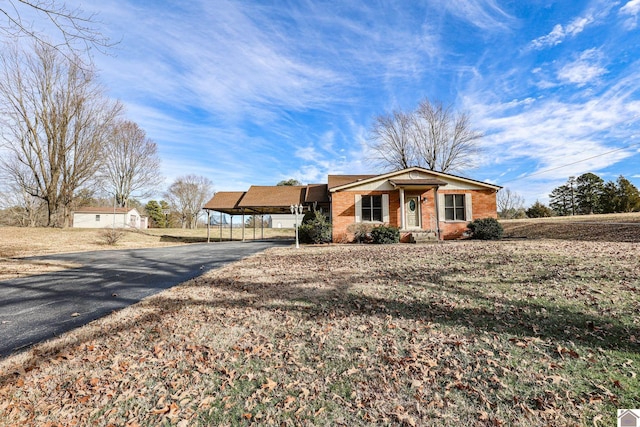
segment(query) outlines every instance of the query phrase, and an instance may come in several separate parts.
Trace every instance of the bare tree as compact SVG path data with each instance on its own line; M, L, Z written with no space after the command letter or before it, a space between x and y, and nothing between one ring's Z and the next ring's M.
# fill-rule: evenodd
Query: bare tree
M412 115L399 111L395 111L389 115L380 115L375 118L371 131L371 139L373 143L372 147L375 153L375 157L385 168L396 169L403 169L409 167L418 165L418 159L412 133L413 119Z
M498 213L502 219L512 219L518 217L524 210L524 198L517 193L507 188L505 188L498 192L497 198L496 200Z
M101 149L111 122L120 114L121 105L106 97L93 72L80 65L80 61L70 60L52 47L36 43L33 52L15 48L0 58L0 108L3 131L0 135L6 154L0 160L0 166L12 181L18 184L25 192L46 202L48 214L47 226L68 226L70 219L70 207L74 197L74 193L93 178L101 158Z
M426 98L419 105L417 109L409 113L396 111L391 114L376 117L370 133L375 157L385 169L402 169L413 166L444 172L454 172L473 167L479 151L477 143L483 134L472 129L469 115L465 113L456 113L439 102L431 102Z
M213 184L208 178L194 175L187 175L178 178L172 183L165 195L170 204L180 215L182 228L196 228L198 216L206 201L211 198Z
M160 171L160 161L156 143L146 137L145 132L134 122L123 120L119 120L112 126L103 149L103 164L101 169L102 183L114 194L117 204L121 207L127 206L128 200L135 191L137 197L145 198L151 195L153 186L157 185L162 179Z
M88 50L93 47L102 52L114 45L96 27L96 14L88 14L80 9L68 9L64 3L57 0L4 0L0 6L0 16L4 15L4 19L0 25L0 33L11 39L27 37L60 51L63 46L67 48L70 53L78 50L78 45L83 46L83 50ZM50 27L53 31L46 37L44 28L36 28L33 21L38 21L41 26ZM60 42L51 42L51 38L58 38Z

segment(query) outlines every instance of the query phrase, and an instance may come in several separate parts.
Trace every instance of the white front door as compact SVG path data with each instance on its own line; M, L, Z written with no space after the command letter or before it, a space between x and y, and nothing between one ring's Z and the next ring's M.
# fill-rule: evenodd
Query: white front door
M420 208L419 197L415 196L410 196L406 198L405 203L406 227L409 228L420 228Z

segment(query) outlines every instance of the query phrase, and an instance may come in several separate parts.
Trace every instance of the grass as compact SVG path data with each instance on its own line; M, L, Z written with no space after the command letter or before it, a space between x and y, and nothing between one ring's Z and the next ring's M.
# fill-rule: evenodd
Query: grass
M520 239L500 242L455 242L431 245L351 245L274 249L212 272L58 338L0 362L0 424L181 425L360 425L375 424L424 425L615 425L616 408L640 408L640 297L640 246L623 243Z

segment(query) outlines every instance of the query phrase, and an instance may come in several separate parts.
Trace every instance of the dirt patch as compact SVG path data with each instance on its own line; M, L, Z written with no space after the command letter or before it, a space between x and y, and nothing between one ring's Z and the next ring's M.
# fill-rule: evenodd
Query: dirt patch
M505 232L504 238L551 239L589 241L626 242L635 243L640 242L640 213L632 213L628 214L615 214L549 218L501 221Z

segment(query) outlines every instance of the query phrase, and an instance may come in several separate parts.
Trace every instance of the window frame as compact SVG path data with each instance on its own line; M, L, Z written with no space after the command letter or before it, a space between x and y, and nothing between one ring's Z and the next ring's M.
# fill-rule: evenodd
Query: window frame
M467 199L466 194L444 194L444 220L450 222L467 222ZM461 214L462 218L459 218Z
M382 223L384 219L383 199L383 195L361 195L361 221L364 222Z
M101 216L100 214L96 214L95 216L95 220L96 222L100 222L101 220Z

